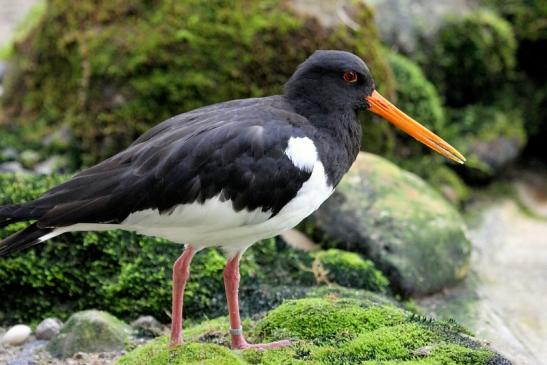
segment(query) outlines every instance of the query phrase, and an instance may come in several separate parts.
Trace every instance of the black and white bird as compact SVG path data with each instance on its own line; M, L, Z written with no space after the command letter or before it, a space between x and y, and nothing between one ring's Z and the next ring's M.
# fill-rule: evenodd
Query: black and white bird
M45 241L66 232L121 229L164 238L187 246L173 268L173 295L171 345L181 344L183 295L193 254L204 248L218 246L226 252L228 258L224 276L230 322L231 343L233 348L286 346L289 341L252 345L247 343L243 335L238 306L239 258L248 247L259 240L274 236L293 227L319 207L332 193L357 156L361 143L361 125L357 118L357 111L367 109L380 115L431 148L448 158L460 163L465 161L464 157L447 143L396 108L378 93L367 65L358 57L345 51L317 51L300 65L286 84L283 95L230 101L200 108L171 118L150 129L125 150L102 162L81 172L68 181L53 188L35 201L0 207L0 226L20 221L35 221L29 227L0 241L0 255L6 255Z

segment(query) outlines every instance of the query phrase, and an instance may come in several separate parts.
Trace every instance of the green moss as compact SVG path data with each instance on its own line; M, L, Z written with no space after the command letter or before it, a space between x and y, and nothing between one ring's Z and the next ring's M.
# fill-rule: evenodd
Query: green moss
M294 341L290 347L262 351L251 349L223 353L216 345L192 343L196 341L222 343L215 340L216 331L226 330L227 323L225 318L205 322L189 328L185 333L186 344L176 350L169 349L165 338L154 341L126 355L119 360L118 365L132 365L166 363L167 359L174 364L195 361L196 353L200 354L200 360L207 364L213 364L213 358L221 364L230 356L234 364L240 363L254 365L319 364L323 365L354 364L376 364L465 365L469 364L486 365L494 359L504 359L470 337L465 329L453 322L439 322L411 314L389 304L376 305L366 299L336 298L332 296L327 297L289 301L269 313L254 326L254 322L247 321L244 326L248 339L255 343L290 337Z
M431 80L437 87L450 106L459 106L479 102L492 102L497 94L512 78L516 62L515 55L517 46L511 25L503 19L491 12L480 11L473 13L466 18L452 20L439 30L438 36L433 46L424 50L425 55L421 62Z
M121 365L135 365L139 364L156 365L163 365L167 364L174 365L232 365L245 364L237 355L233 353L226 347L212 344L189 343L172 349L168 345L167 337L160 337L137 349L121 357L116 364Z
M428 81L419 66L407 57L393 52L388 52L388 59L396 81L396 94L397 106L407 114L437 133L443 133L445 118L439 95L432 83Z
M352 341L342 347L334 358L330 359L335 363L358 363L362 361L374 359L379 360L409 359L413 357L413 351L429 343L431 343L434 337L432 333L428 331L421 326L414 323L406 323L389 327L384 327L368 332L362 334Z
M399 323L403 320L405 316L402 310L391 306L367 305L362 302L354 300L341 300L318 298L310 298L298 300L288 301L270 312L257 324L256 333L259 338L269 340L291 338L310 340L317 344L337 343L351 340L359 333L366 330L372 330L379 327Z
M70 127L74 135L71 147L76 160L89 165L125 147L149 127L171 116L201 106L231 99L278 94L296 66L317 49L345 49L353 51L367 61L381 91L393 95L393 81L389 67L379 50L379 40L372 13L365 4L356 4L352 12L359 28L355 30L342 26L331 29L323 28L316 19L295 14L286 3L270 0L249 2L244 0L206 2L194 0L181 2L173 0L127 2L123 1L90 1L48 0L46 12L31 32L15 46L12 69L7 77L2 103L4 107L4 119L27 125L41 120L47 127L33 131L33 136L43 137L61 125Z
M388 288L389 282L381 272L377 269L372 261L364 259L358 254L335 249L331 249L324 251L320 251L315 254L314 271L318 280L322 280L328 283L336 283L345 287L365 289L377 292L387 292Z

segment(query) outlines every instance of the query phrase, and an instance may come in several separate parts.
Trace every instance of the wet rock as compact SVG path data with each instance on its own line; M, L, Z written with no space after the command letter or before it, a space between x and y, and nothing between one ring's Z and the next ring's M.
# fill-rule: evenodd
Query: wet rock
M152 316L141 316L136 320L131 323L131 325L136 332L139 336L150 337L156 337L161 335L165 333L166 327L160 323L157 319Z
M437 291L463 278L468 270L470 251L470 244L465 233L465 225L459 213L436 191L420 178L399 168L381 157L366 153L360 153L356 162L337 188L337 192L313 215L312 220L319 235L323 236L323 245L358 252L370 258L388 277L393 287L405 295L418 295Z
M70 357L79 352L106 352L123 350L125 345L131 334L131 327L113 316L106 312L94 310L88 310L73 314L68 320L58 335L52 340L48 346L48 351L54 356L62 358Z
M50 340L56 336L60 331L63 325L62 321L56 318L45 318L37 327L35 333L37 339L46 340Z
M30 327L26 325L20 324L12 327L8 329L8 331L4 334L0 340L0 343L14 346L18 346L24 343L29 337L32 331Z

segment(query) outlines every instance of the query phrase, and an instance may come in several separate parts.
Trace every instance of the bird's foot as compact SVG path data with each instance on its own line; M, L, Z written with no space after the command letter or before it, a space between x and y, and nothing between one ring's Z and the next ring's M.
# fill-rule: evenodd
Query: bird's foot
M269 343L257 344L250 344L243 338L239 339L232 339L232 349L248 349L252 348L260 350L273 349L280 348L292 345L292 342L289 340L282 340Z

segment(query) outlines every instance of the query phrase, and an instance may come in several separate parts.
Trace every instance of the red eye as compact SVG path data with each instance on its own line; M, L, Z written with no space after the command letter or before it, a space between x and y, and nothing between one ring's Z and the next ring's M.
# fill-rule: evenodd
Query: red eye
M348 72L344 72L343 77L344 81L345 81L349 83L353 83L357 82L358 78L357 74L355 72L351 71L346 71Z

